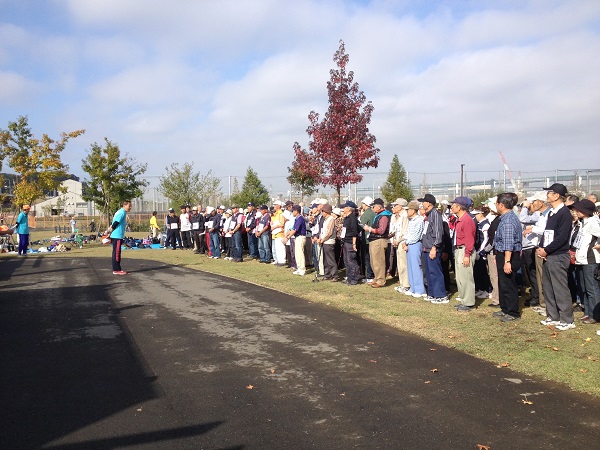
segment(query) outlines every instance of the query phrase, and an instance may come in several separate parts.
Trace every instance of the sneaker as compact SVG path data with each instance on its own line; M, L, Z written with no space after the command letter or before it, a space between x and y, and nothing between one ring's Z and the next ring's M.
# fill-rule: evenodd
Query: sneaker
M461 303L462 303L462 298L458 297L456 297L455 300Z
M435 300L435 298L428 295L427 295L422 298L426 301L431 302L434 300Z
M541 321L540 322L541 325L550 326L557 326L561 323L558 321L552 320L551 318L547 317L547 318Z
M294 274L301 276L305 276L305 272L299 271L298 272Z
M477 294L476 292L476 297L479 299L487 299L489 295L488 292L484 291L480 291L480 294Z
M449 303L450 299L449 301L448 297L439 297L441 298L436 298L432 300L431 301L432 304L445 304Z
M422 299L426 300L426 294L422 293L415 293L413 292L409 294L411 295L415 298L424 298Z
M364 283L371 283L375 280L373 279L364 278L362 281Z
M393 289L398 292L403 294L408 292L409 291L408 289L401 286L398 286Z
M596 334L600 336L600 330L598 330L597 329Z
M122 270L120 271L113 271L113 275L126 275L127 273L128 272Z
M493 315L491 316L496 317L503 317L507 315L502 311L497 311L491 314Z
M561 331L567 331L567 330L576 328L576 327L575 323L568 323L560 322L557 326L556 324L556 329L560 330Z

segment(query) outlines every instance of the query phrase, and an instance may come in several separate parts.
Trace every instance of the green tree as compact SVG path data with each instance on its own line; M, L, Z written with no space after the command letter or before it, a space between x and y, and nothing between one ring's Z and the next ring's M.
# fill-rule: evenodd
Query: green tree
M388 202L392 202L397 198L403 198L407 200L412 200L413 196L410 186L410 181L406 172L403 166L399 161L398 156L394 154L386 182L381 189L381 193Z
M239 205L240 206L245 206L248 202L252 202L257 205L261 204L265 204L269 202L269 193L258 177L257 173L250 167L248 167L240 193L231 196L231 202Z
M60 139L56 141L50 138L47 134L43 134L41 139L36 139L32 133L26 116L20 116L16 122L9 122L7 130L0 130L0 169L4 159L8 158L8 163L18 176L19 180L13 191L15 197L13 203L20 205L33 203L35 199L43 197L45 192L59 190L60 183L67 177L68 166L61 162L61 154L69 140L77 137L84 133L84 130L79 130L68 133L63 132Z
M473 195L465 194L470 197L473 203L473 207L476 208L480 207L483 205L487 205L489 198L497 196L499 192L491 189L489 190L479 191Z
M320 183L322 175L321 165L314 154L310 153L305 150L296 142L293 146L295 157L291 167L288 167L289 175L287 178L288 182L297 190L301 191L301 198L305 195L309 196L317 190L316 188Z
M148 182L140 177L147 171L147 164L139 164L133 159L126 155L122 157L118 146L105 138L105 147L96 143L92 144L86 158L82 160L82 170L88 174L89 179L85 181L86 187L82 196L87 201L93 201L103 214L108 217L120 208L123 201L139 197L143 194L143 188L147 186Z
M211 170L204 176L199 173L194 171L193 163L185 163L181 166L177 163L173 163L170 167L166 168L166 174L159 179L159 190L165 197L169 198L171 207L178 209L181 205L188 204L193 205L197 203L204 205L211 199L220 194L220 180L212 175Z

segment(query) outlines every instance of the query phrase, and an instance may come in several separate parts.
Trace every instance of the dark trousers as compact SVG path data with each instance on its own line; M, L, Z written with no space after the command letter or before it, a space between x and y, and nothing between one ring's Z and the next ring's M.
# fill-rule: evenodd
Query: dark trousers
M252 232L255 230L251 230L253 231L247 233L248 239L248 249L250 257L257 258L259 258L258 245L258 239L254 233Z
M181 235L183 247L187 249L191 248L193 247L192 236L192 231L190 230L188 231L181 231Z
M174 251L177 247L177 244L179 244L179 247L182 248L180 235L179 230L175 230L169 229L167 231L167 235L165 247L169 247L169 244Z
M343 256L346 269L347 282L350 284L356 284L360 278L360 270L357 259L357 253L353 247L352 242L343 242Z
M337 265L335 257L334 244L323 244L322 248L324 263L324 278L337 278Z
M241 261L242 259L243 246L242 241L242 233L243 232L239 231L232 235L232 257L237 261Z
M29 234L19 234L19 238L18 253L19 255L23 254L24 256L27 252L27 249L29 245Z
M537 248L533 247L533 248L524 249L522 252L522 267L526 273L527 277L530 281L531 291L531 296L530 305L535 306L540 304L539 295L539 291L537 281L537 277L536 260L535 262Z
M121 264L121 254L122 250L121 248L123 241L122 239L111 238L113 248L112 255L112 265L113 271L122 271Z
M499 303L502 311L506 314L515 317L520 317L519 304L519 299L517 279L517 272L521 266L521 257L520 252L513 252L510 260L512 272L509 274L504 273L505 257L504 252L499 252L496 256L498 279Z
M430 297L438 298L442 298L446 296L446 291L442 266L441 256L442 252L437 250L435 259L431 259L429 255L429 251L425 251L423 256L424 266L427 282L427 292Z
M473 272L476 292L477 291L491 292L492 288L490 279L488 271L487 260L480 256L474 263Z

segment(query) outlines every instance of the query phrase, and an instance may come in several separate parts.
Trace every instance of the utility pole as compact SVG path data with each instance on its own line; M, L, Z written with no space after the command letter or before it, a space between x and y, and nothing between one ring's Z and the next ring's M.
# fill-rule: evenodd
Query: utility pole
M460 196L463 196L464 194L464 168L465 164L461 164L460 179Z

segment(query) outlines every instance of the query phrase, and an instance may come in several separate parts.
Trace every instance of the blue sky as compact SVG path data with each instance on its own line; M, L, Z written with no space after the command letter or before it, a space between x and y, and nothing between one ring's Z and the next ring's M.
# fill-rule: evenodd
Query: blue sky
M60 132L86 128L86 134L70 142L62 157L75 175L85 178L80 163L92 143L107 137L137 161L148 163L148 176L160 176L172 162L193 162L199 172L243 177L249 165L278 190L283 190L295 140L307 146L308 113L313 109L323 114L327 107L326 84L340 38L344 40L356 81L375 107L370 128L377 138L381 161L377 172L387 172L394 153L410 173L458 171L462 162L471 173L502 170L497 151L502 151L515 171L598 168L600 135L600 3L596 0L482 1L298 1L255 0L249 1L61 0L0 0L0 128L21 115L27 115L34 134L58 137Z

